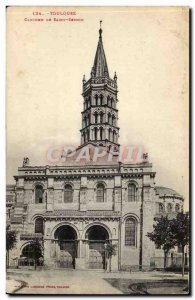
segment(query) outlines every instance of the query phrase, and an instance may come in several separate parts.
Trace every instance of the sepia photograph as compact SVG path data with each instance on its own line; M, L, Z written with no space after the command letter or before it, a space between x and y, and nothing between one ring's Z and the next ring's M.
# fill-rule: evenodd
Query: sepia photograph
M19 295L124 295L190 295L190 252L189 129L189 94L190 8L186 6L150 6L7 6L6 11L6 294Z

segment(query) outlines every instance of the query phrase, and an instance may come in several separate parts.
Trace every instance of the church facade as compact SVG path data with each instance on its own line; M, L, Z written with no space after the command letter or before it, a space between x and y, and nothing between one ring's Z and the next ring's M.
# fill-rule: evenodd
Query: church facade
M32 166L28 159L24 160L23 166L18 168L18 174L14 176L15 185L7 185L7 223L10 228L17 230L17 244L10 254L10 265L24 267L29 263L28 257L32 251L31 241L37 239L42 243L44 266L50 268L101 269L107 269L109 265L107 250L110 244L116 248L111 260L111 270L144 270L155 266L155 257L162 256L162 250L156 249L154 243L150 241L146 234L152 231L155 217L166 214L171 217L183 209L183 197L173 190L155 185L155 174L146 154L139 163L128 163L119 160L117 154L120 148L119 141L118 112L117 106L118 98L117 75L111 78L109 73L102 41L102 31L100 27L98 44L90 79L83 78L83 103L81 137L81 144L76 151L80 153L86 148L91 153L100 148L109 153L115 158L111 161L104 160L96 161L90 159L87 163L82 161L78 163L67 161L57 166Z

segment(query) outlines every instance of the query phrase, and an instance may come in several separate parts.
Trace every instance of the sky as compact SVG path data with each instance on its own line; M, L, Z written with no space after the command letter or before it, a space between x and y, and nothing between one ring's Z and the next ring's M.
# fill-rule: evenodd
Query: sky
M189 143L188 136L189 126L188 55L189 48L188 31L188 9L179 7L138 8L110 7L106 8L68 7L16 7L7 9L7 147L7 183L14 183L13 175L17 175L17 168L22 165L23 157L29 157L31 165L43 165L48 164L47 157L48 150L52 147L70 144L80 145L81 114L83 102L82 95L82 79L84 74L89 79L98 41L99 20L102 20L103 42L110 75L113 78L115 70L118 77L118 100L120 136L119 141L121 145L142 145L148 152L150 161L156 174L156 184L174 189L185 197L185 208L188 209L189 161L188 155ZM54 18L69 18L65 12L72 12L77 14L70 17L80 21L54 21ZM44 18L42 22L28 20L36 18ZM63 15L50 15L60 11Z

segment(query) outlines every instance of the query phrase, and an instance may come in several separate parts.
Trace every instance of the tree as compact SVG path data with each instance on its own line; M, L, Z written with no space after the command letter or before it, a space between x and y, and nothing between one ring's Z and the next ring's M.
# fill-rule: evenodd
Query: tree
M111 260L113 255L116 255L116 249L117 245L107 244L105 246L106 258L108 258L109 262L109 272L111 272Z
M161 216L161 218L157 219L156 218L156 222L153 226L154 229L153 232L147 234L146 236L157 245L157 247L162 248L164 252L164 269L166 268L167 262L167 257L168 253L175 245L175 243L172 231L171 230L171 222L167 217Z
M15 230L11 230L9 225L8 227L7 225L6 230L6 265L8 269L9 267L9 251L13 249L14 248L17 241L17 232Z
M181 246L182 250L182 278L184 275L184 254L185 246L189 244L189 215L188 213L180 212L179 212L176 217L171 222L171 232L172 230L175 245L180 246Z
M30 246L32 250L32 251L29 252L29 257L27 258L30 258L34 260L34 266L36 271L37 264L40 258L43 258L43 248L39 240L40 239L35 239L30 242Z

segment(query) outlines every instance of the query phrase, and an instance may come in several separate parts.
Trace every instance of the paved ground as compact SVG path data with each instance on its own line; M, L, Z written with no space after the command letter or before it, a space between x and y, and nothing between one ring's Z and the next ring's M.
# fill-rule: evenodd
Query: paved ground
M181 280L181 274L157 272L134 272L130 273L126 272L117 272L107 273L99 271L85 271L67 270L63 269L63 270L36 271L30 270L12 270L8 271L7 289L7 293L24 294L95 294L123 294L125 289L118 287L118 284L112 284L113 280L117 282L122 281L122 286L124 281L125 282L135 283L141 280L142 281L176 280Z

